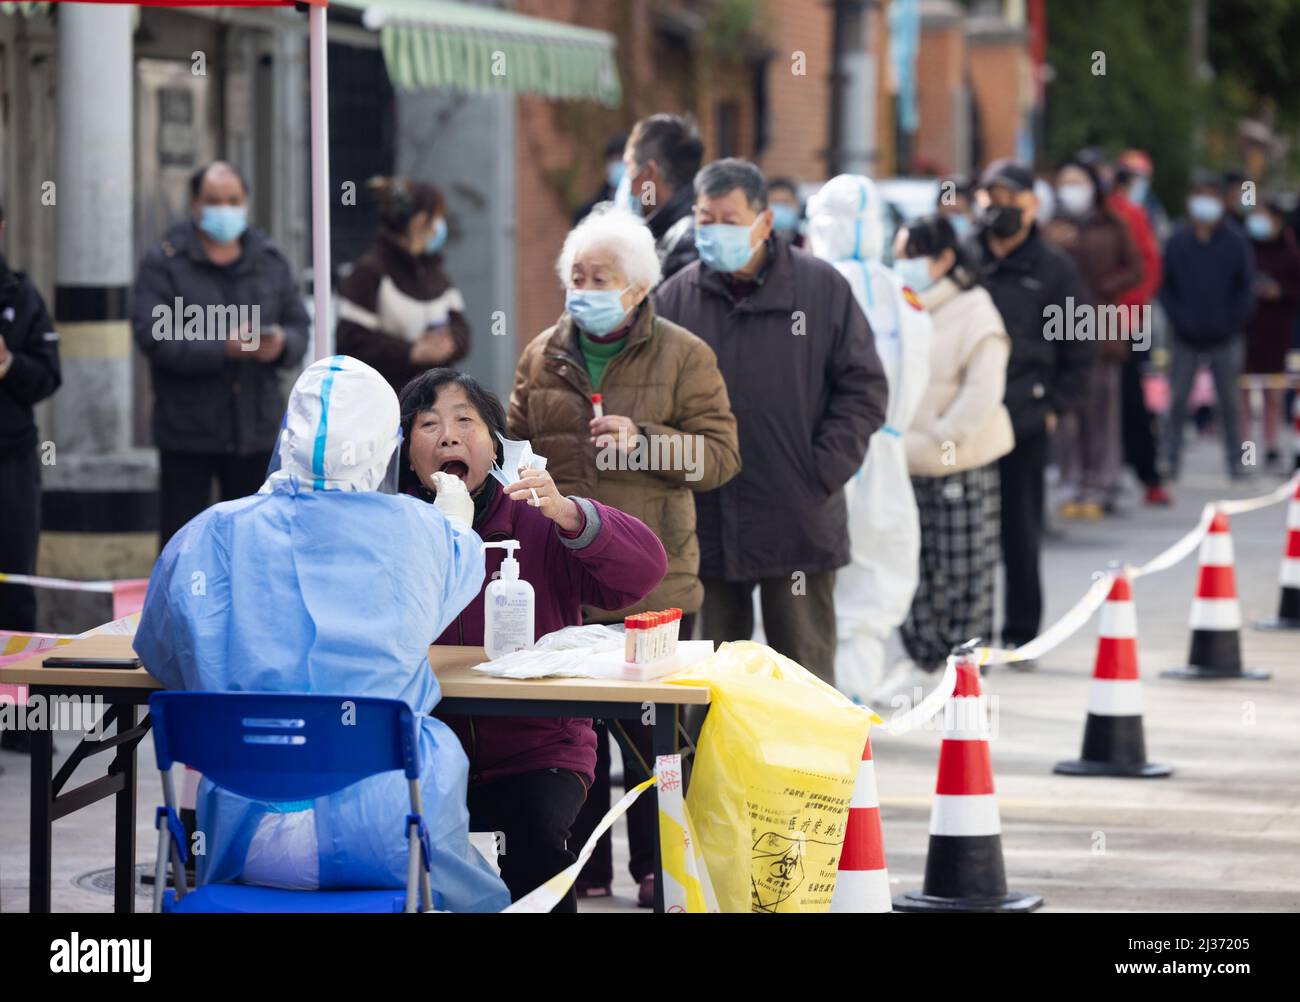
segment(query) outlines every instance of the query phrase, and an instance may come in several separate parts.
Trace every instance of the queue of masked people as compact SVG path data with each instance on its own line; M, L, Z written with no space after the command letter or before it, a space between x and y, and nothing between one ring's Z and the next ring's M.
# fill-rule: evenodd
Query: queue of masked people
M502 568L484 541L520 540L522 576L537 593L536 638L566 626L612 622L641 609L680 607L686 630L718 644L762 634L770 646L859 701L880 705L935 681L952 647L978 636L1012 649L1036 638L1044 622L1040 569L1050 463L1057 465L1063 516L1094 519L1114 507L1122 461L1133 465L1150 504L1169 503L1163 472L1177 476L1187 395L1202 359L1214 372L1229 472L1238 475L1237 373L1247 324L1263 364L1276 365L1278 332L1293 322L1300 270L1278 213L1241 231L1225 218L1222 179L1195 178L1187 215L1159 251L1149 211L1151 161L1133 150L1113 162L1087 150L1061 164L1048 187L1028 167L1002 159L886 239L883 201L871 178L841 174L803 204L799 184L736 157L703 163L704 145L690 119L652 114L606 147L602 189L557 248L563 312L525 346L506 400L455 367L472 350L467 307L444 267L449 206L434 184L400 177L372 181L379 232L338 288L337 355L308 365L286 398L280 380L304 362L308 320L284 255L248 220L249 187L235 166L216 162L193 175L191 213L143 257L133 303L136 340L153 368L163 541L135 645L149 669L170 688L356 693L404 698L418 717L436 840L435 879L452 910L500 910L570 864L611 803L612 741L621 743L625 786L646 778L648 729L587 719L442 716L427 648L484 642L484 587ZM366 826L405 814L406 789L375 779L313 804L270 807L204 786L197 819L214 845L197 876L304 889L378 880L403 887L395 846L364 838ZM153 338L155 310L179 297L201 306L258 303L261 324L224 341ZM1157 296L1172 326L1172 402L1163 470L1145 394L1145 307ZM629 813L629 869L644 906L653 900L656 817L648 799ZM607 836L558 910L611 893L614 866ZM549 464L491 476L509 441L526 439ZM1080 308L1120 320L1106 338L1070 336ZM468 843L469 830L504 834L497 872ZM634 461L637 452L680 459L659 467ZM999 565L1005 570L1001 616L993 602ZM896 630L906 657L885 663ZM192 595L188 582L201 569L207 596Z

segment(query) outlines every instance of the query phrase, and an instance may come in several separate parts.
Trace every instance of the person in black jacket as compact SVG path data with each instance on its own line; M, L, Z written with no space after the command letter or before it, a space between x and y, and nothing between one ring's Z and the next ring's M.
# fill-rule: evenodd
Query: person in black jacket
M614 198L616 205L643 216L655 240L664 281L695 260L693 202L692 182L702 163L703 143L690 119L670 114L655 114L636 123L627 142L623 160L625 169Z
M753 590L759 585L766 641L774 648L833 685L836 630L833 597L835 570L850 562L844 485L860 469L871 435L884 424L889 388L869 324L845 278L830 264L774 238L764 176L751 162L726 158L706 166L695 178L698 259L657 288L654 297L656 313L696 334L714 350L737 420L742 467L739 475L717 489L695 494L701 577L705 592L701 615L704 636L717 642L750 639L753 629Z
M309 320L288 261L263 232L247 226L248 189L237 169L218 161L195 172L191 180L192 218L173 226L141 262L134 289L132 319L135 342L150 361L154 395L153 436L159 450L160 548L187 522L210 505L214 479L222 501L253 494L263 483L286 405L276 370L295 366L306 352Z
M40 527L40 464L37 452L37 432L32 405L52 395L61 384L57 333L39 292L24 273L12 271L4 256L0 254L0 573L34 575ZM35 593L31 587L0 583L0 630L35 631L36 609ZM22 732L5 731L0 737L0 746L17 751L27 746L30 738ZM0 205L0 241L5 233L4 209Z
M0 573L34 574L39 533L40 467L37 452L37 430L33 413L33 405L55 393L61 383L57 333L41 296L25 273L13 271L0 253L0 514ZM0 629L34 632L36 607L34 591L30 587L0 584ZM0 240L7 229L3 209L0 205Z
M983 283L1002 316L1011 341L1004 400L1010 414L1017 443L999 462L1002 497L1002 542L1006 581L1002 642L1005 647L1021 646L1038 635L1042 616L1040 553L1044 508L1044 476L1051 436L1058 416L1082 400L1095 347L1090 341L1048 337L1048 320L1056 308L1068 317L1074 304L1088 304L1088 294L1078 270L1066 254L1045 242L1035 221L1038 204L1031 170L1006 159L988 165L975 196L980 207L978 247L982 257Z

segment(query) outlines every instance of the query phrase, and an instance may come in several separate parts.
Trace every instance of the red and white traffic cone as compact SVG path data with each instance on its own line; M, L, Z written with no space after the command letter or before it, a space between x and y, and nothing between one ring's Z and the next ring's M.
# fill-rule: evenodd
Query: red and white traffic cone
M896 896L893 907L900 911L983 912L1029 912L1043 905L1041 896L1007 890L1001 840L1000 818L994 788L989 748L985 700L981 694L978 667L965 656L957 662L957 683L952 697L945 709L945 731L940 753L936 791L930 822L930 835L923 889Z
M1236 594L1233 549L1228 517L1217 510L1200 548L1198 585L1190 616L1192 635L1187 665L1162 672L1161 677L1184 679L1268 679L1271 673L1243 669L1240 651L1241 614Z
M1255 623L1255 628L1263 630L1300 630L1300 477L1296 477L1295 492L1288 506L1286 541L1280 571L1281 594L1278 613L1276 618ZM1300 448L1300 428L1297 432L1297 447ZM1296 396L1300 402L1300 394Z
M863 753L849 811L844 841L838 865L838 873L830 908L830 913L879 913L892 911L888 874L885 860L878 794L869 737Z
M1146 762L1141 689L1137 652L1137 620L1129 578L1122 571L1116 576L1099 618L1099 637L1089 697L1082 752L1078 760L1058 762L1053 771L1058 774L1082 776L1165 777L1172 773L1172 766Z

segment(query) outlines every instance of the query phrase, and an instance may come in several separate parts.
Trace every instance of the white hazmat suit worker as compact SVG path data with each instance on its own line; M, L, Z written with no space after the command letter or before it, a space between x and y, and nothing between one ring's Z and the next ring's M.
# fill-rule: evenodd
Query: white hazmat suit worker
M834 595L837 623L836 685L847 695L863 703L885 674L885 644L891 632L906 618L917 583L919 552L919 523L902 437L911 422L928 381L931 322L915 293L881 262L884 240L880 202L873 181L861 175L840 175L827 182L808 202L808 232L812 253L833 265L847 279L870 325L890 385L886 424L871 437L863 465L846 487L851 563L837 572Z
M429 715L441 694L427 657L428 647L481 589L485 569L481 541L469 526L473 505L451 489L439 492L439 506L380 491L394 469L400 434L398 399L382 376L354 358L333 355L304 369L291 394L278 447L278 465L258 494L213 506L192 520L168 543L153 570L134 646L149 672L170 689L291 692L402 698L418 716L422 803L432 847L431 884L449 911L499 911L510 902L504 885L468 840L467 759L454 732ZM261 804L201 783L197 811L206 846L197 863L199 884L237 880L292 889L406 887L408 792L401 772L377 775L317 801Z

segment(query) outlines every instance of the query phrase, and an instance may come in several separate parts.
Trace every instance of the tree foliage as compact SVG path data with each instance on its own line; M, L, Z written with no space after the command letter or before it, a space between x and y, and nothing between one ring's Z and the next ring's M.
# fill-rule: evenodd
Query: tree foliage
M1300 4L1295 0L1212 0L1209 4L1207 45L1209 58L1218 79L1229 81L1245 93L1252 105L1246 113L1265 117L1272 113L1274 127L1293 132L1300 123Z
M1156 164L1155 188L1166 204L1178 204L1195 154L1192 140L1204 105L1203 88L1193 78L1189 59L1190 3L1186 0L1091 0L1085 3L1054 2L1047 5L1048 59L1054 74L1046 93L1046 148L1041 166L1052 167L1083 146L1098 145L1114 153L1130 147L1145 149Z
M1045 158L1049 167L1083 145L1097 144L1115 152L1132 145L1149 151L1156 165L1156 189L1166 204L1180 204L1190 168L1203 164L1223 168L1238 168L1235 134L1242 117L1261 118L1290 140L1294 152L1300 131L1300 0L1207 0L1205 54L1211 73L1205 79L1195 71L1190 52L1193 0L1054 0L1047 5L1049 60L1056 74L1047 91ZM1096 72L1098 52L1105 56L1105 75Z

